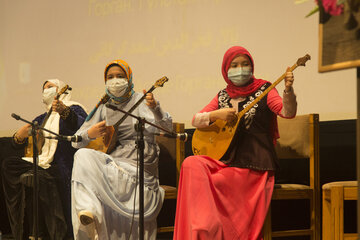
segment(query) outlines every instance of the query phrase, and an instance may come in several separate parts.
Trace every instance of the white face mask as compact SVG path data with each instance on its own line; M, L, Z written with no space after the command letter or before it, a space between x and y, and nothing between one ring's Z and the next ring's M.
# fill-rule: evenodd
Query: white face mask
M57 93L56 87L50 87L52 88L48 88L43 90L42 99L44 104L48 105L52 103Z
M126 78L112 78L114 79L107 80L106 83L106 87L110 93L116 97L120 97L124 95L128 86L128 82Z
M228 77L234 85L238 86L242 86L246 84L250 79L252 76L252 68L250 67L241 67L237 68L230 68L228 71Z

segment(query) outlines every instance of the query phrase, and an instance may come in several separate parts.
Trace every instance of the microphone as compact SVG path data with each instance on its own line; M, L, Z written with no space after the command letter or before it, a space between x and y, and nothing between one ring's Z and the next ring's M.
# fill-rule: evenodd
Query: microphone
M34 126L36 129L38 125L38 123L39 122L35 121L32 123L28 121L23 119L18 115L14 113L12 113L11 116L12 117L17 120L21 120L29 124L33 124L31 125ZM29 136L32 135L32 128L29 128L28 130L28 134Z
M64 141L75 142L80 142L82 141L82 137L77 135L69 136L60 135L58 136L46 136L45 138L51 139L55 139Z
M161 136L169 138L176 138L182 141L186 142L188 139L188 134L186 133L174 133L170 134L166 133L155 133L155 135Z

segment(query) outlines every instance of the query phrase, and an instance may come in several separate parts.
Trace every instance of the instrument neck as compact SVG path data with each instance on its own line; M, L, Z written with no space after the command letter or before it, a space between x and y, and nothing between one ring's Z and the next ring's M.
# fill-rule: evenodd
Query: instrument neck
M140 104L145 98L147 94L152 92L155 88L155 86L153 86L136 102L128 111L128 113L132 113ZM124 115L119 121L114 124L114 128L117 129L120 124L127 118L128 114L124 114Z
M263 98L274 88L285 78L286 74L286 72L283 74L273 83L259 96L245 108L240 112L238 114L239 119L247 112L256 104ZM298 65L296 63L288 70L291 71L291 72L295 70Z

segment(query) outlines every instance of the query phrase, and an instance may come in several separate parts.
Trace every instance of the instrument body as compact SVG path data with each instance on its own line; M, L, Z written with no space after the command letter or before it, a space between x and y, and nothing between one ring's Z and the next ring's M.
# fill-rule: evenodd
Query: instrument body
M27 157L32 157L33 155L33 137L31 136L29 136L27 145L25 147L24 156ZM42 148L44 144L45 140L43 133L44 132L40 130L37 134L37 140L36 138L38 152L39 156L42 152ZM55 98L57 101L61 95L65 93L68 89L70 90L72 89L68 86L70 85L65 85L57 94ZM50 108L50 109L47 113L40 127L43 128L52 112L52 108Z
M286 77L286 73L280 76L280 77L249 105L237 114L237 119L232 123L219 119L217 120L209 126L204 128L197 128L193 134L192 143L192 148L194 155L206 155L216 160L220 160L222 156L224 156L231 143L236 132L238 126L242 117L257 103L264 97L277 85ZM294 71L298 66L305 66L305 62L311 58L308 54L303 57L298 59L296 63L290 68L290 71Z
M109 154L116 148L117 136L118 135L117 130L120 125L128 116L128 114L124 114L124 116L112 126L107 126L106 129L106 133L103 137L95 138L97 139L91 141L86 147L86 148L90 148L96 150ZM167 80L168 82L168 78L165 76L155 82L155 83L127 112L132 113L141 103L145 98L148 92L149 93L150 93L158 87L162 87Z

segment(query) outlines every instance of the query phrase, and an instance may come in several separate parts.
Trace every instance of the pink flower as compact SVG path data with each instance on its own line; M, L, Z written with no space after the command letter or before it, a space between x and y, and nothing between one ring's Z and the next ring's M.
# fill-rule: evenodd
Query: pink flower
M321 1L324 8L325 12L329 13L331 15L339 15L343 13L344 5L345 4L337 4L338 1L336 0L323 0ZM319 2L317 0L315 1Z

